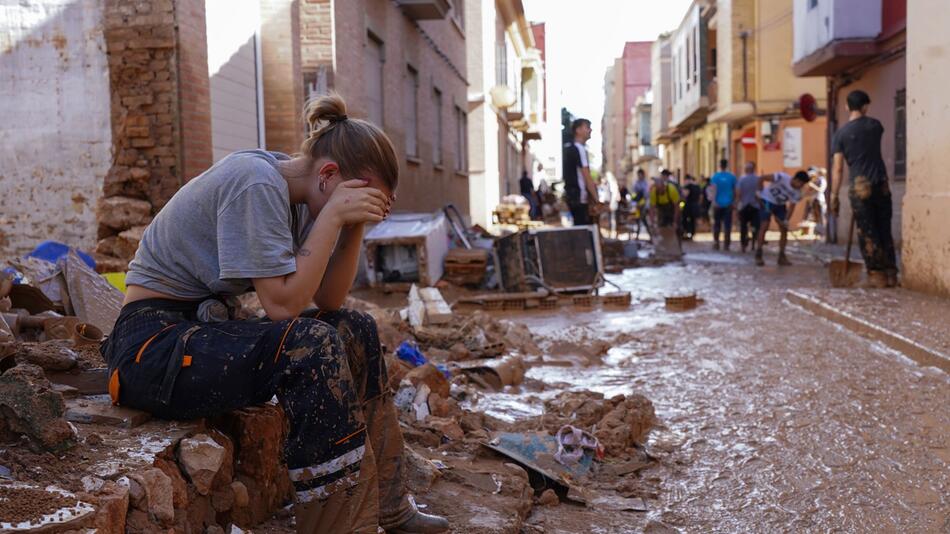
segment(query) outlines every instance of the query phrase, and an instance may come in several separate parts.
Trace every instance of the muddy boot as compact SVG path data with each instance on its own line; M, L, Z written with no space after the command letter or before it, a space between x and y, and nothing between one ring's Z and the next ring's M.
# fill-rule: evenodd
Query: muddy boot
M885 273L881 271L868 271L867 280L863 287L874 289L879 289L888 287L887 282L888 282L887 277Z
M896 271L886 271L886 287L891 288L895 288L900 286L900 281L899 283L898 275Z
M414 515L397 527L385 530L389 534L438 534L448 532L449 528L449 523L445 518L416 511Z
M792 264L784 253L780 253L780 254L777 261L777 265L782 266L788 266L792 265Z
M763 252L761 249L757 249L759 250L756 250L755 258L755 262L757 266L764 266L765 264L763 256Z

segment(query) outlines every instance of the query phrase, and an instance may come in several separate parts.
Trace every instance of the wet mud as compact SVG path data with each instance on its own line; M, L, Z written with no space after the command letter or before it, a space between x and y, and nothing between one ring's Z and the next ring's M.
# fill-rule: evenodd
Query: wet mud
M542 356L529 360L526 380L522 388L480 397L477 409L512 423L541 415L545 402L566 390L592 390L608 396L636 393L647 396L655 407L659 427L650 434L644 450L659 461L612 483L644 498L648 512L596 511L573 505L535 506L525 525L527 532L950 532L950 390L950 378L938 370L920 366L892 350L846 331L783 300L786 289L827 289L827 269L799 258L795 266L754 268L751 256L702 252L687 255L685 263L628 270L609 279L635 296L629 311L602 310L500 315L527 324L542 347ZM705 303L688 312L670 312L664 308L664 296L695 291Z

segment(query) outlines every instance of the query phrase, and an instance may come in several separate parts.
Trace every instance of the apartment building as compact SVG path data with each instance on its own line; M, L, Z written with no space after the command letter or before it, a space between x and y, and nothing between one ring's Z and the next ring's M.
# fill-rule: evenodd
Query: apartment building
M629 138L632 133L629 129L637 99L643 96L650 88L652 71L651 58L653 42L626 42L621 54L605 74L605 113L602 121L603 155L603 172L612 174L621 184L633 170L630 151Z

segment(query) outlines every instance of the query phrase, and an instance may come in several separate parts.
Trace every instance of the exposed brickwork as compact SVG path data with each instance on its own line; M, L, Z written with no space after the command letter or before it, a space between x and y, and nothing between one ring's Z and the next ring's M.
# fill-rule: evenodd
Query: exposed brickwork
M304 91L301 69L301 39L299 5L296 0L261 0L262 29L261 34L266 149L292 153L297 151L303 138L304 127L302 115L304 100Z
M205 7L204 0L176 0L176 20L178 28L178 80L181 129L182 176L184 182L196 176L208 168L213 163L210 108L210 85L208 71Z
M305 70L325 68L327 88L337 91L346 99L350 116L365 118L369 113L364 62L367 56L364 49L369 31L383 43L384 116L383 127L394 143L400 162L401 179L395 210L427 211L436 209L449 202L453 203L466 215L469 210L469 181L467 176L454 171L458 155L455 145L457 122L455 106L467 111L466 40L464 33L451 19L412 22L392 0L356 0L332 3L327 0L302 0L300 12L301 20L302 63ZM406 155L406 115L408 64L418 72L418 158L408 159ZM442 137L437 139L436 116L433 94L435 87L442 92ZM442 145L443 163L437 166L433 161L436 142Z
M100 209L108 209L112 198L145 200L151 205L153 214L162 208L184 181L211 165L211 132L205 32L204 3L200 0L156 0L149 2L126 0L107 0L105 4L104 31L109 63L114 160L104 183ZM102 223L100 214L98 258L103 270L122 269L130 258L127 252L116 260L115 236L144 222L130 219L108 225ZM134 252L134 246L122 249Z

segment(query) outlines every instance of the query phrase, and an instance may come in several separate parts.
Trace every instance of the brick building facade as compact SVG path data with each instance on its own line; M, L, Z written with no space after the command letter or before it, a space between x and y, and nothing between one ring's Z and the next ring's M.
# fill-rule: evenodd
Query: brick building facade
M334 2L327 0L26 0L8 9L0 27L3 71L18 73L0 84L6 104L0 115L9 131L0 145L8 164L0 178L0 254L21 255L46 238L95 252L102 271L122 270L132 257L145 226L179 188L230 150L260 147L294 153L305 135L302 111L307 98L335 89L346 99L352 116L373 119L391 135L400 159L402 178L396 210L432 211L450 202L468 213L467 138L467 82L465 78L465 35L462 14L446 2L431 2L436 12L419 13L390 0Z

